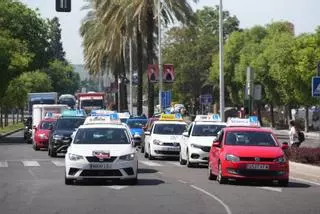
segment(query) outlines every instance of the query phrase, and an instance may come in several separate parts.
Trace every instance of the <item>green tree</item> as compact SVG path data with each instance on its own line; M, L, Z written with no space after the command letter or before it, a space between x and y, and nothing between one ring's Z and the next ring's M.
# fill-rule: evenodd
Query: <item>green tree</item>
M66 61L65 57L65 53L63 49L63 46L61 40L61 30L59 20L57 17L52 18L54 19L48 21L49 25L49 30L48 34L49 38L49 43L48 54L50 58L50 59L62 61Z

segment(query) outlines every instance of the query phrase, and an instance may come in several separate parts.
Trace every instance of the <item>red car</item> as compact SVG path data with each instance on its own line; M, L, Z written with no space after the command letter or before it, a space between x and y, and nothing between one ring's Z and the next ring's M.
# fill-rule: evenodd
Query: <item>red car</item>
M230 179L241 180L257 180L272 181L277 180L279 185L284 186L288 186L289 174L289 164L287 159L283 150L288 148L288 144L285 143L281 145L271 130L258 127L225 127L219 134L216 141L213 142L209 155L208 176L210 180L216 179L220 184L225 183Z
M50 127L53 126L56 121L56 119L50 118L45 118L47 119L43 119L35 129L33 140L33 148L34 150L38 150L41 148L48 148L48 138L50 130Z

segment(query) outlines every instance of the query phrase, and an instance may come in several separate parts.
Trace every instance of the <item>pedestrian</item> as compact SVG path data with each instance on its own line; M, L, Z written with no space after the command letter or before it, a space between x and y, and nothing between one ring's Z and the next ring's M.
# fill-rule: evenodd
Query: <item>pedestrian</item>
M300 142L298 134L299 130L299 129L296 124L294 120L291 120L289 123L289 136L290 146L293 148L298 148L300 146L301 142Z

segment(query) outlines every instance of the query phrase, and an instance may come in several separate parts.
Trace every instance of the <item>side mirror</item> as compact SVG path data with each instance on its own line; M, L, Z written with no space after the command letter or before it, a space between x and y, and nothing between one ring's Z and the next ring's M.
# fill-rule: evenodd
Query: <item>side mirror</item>
M188 132L183 132L182 136L183 135L185 137L189 137L189 136Z
M285 150L289 148L289 146L287 142L283 142L281 146L282 149Z
M212 147L220 147L220 142L219 141L215 141L212 143Z
M37 128L37 126L33 125L32 128L36 130Z
M148 127L144 126L141 128L145 131L148 129L146 128Z
M151 134L150 131L146 131L145 134L146 135L150 135Z

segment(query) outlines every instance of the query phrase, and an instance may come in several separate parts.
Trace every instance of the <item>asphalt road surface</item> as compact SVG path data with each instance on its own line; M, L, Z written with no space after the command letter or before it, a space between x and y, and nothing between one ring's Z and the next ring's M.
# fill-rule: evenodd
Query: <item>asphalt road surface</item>
M214 213L218 214L257 213L261 214L280 213L302 214L312 213L316 214L320 213L320 184L291 180L288 187L282 188L275 185L265 186L260 184L240 183L233 183L225 185L220 185L215 181L208 181L206 167L192 168L182 166L175 160L158 160L150 161L146 159L139 153L139 183L135 186L128 186L119 182L81 183L68 187L64 183L64 157L49 158L46 151L34 151L30 144L24 144L22 138L22 131L3 139L0 145L0 212L4 214L15 214L19 213L28 214L42 213L67 214L98 213L133 214L161 214L165 213L198 214Z

